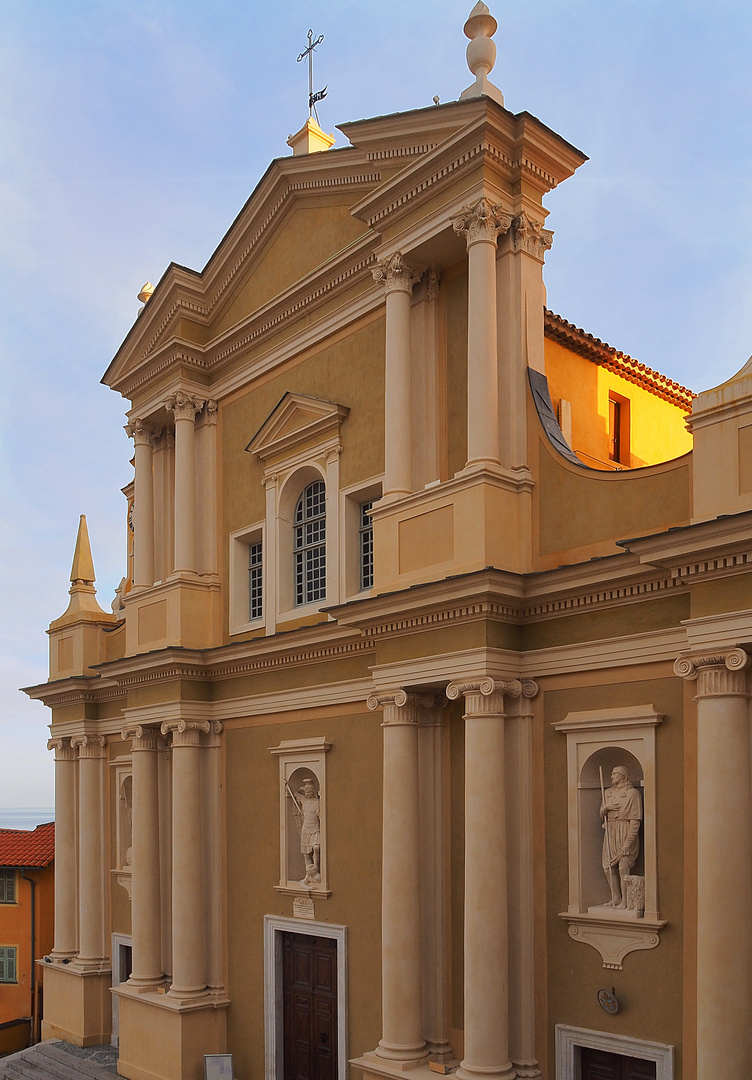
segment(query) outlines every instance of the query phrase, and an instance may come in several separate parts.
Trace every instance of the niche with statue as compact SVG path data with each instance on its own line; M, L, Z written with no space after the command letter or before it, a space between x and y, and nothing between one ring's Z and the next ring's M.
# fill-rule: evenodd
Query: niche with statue
M280 822L280 880L277 890L283 892L328 894L327 879L326 822L326 753L331 746L323 737L303 740L285 740L270 750L279 762Z

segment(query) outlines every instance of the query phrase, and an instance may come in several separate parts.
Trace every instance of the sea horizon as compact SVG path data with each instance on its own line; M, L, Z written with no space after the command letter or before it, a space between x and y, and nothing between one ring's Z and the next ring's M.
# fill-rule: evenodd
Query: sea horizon
M24 830L29 831L34 830L38 825L54 821L54 807L0 807L0 828Z

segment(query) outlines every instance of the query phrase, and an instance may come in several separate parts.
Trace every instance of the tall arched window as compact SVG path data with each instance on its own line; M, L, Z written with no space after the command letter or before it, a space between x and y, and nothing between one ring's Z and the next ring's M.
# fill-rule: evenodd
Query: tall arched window
M294 517L294 570L295 604L302 605L322 600L326 597L326 492L324 482L319 480L308 485L303 491L296 505Z

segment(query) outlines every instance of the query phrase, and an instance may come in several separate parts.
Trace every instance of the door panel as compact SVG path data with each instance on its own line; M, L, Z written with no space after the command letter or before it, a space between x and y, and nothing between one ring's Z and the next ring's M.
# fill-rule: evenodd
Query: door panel
M284 1080L337 1080L337 968L336 940L292 933L283 933L283 1014Z
M649 1061L628 1056L619 1055L591 1048L583 1047L581 1051L581 1080L656 1080L656 1063Z

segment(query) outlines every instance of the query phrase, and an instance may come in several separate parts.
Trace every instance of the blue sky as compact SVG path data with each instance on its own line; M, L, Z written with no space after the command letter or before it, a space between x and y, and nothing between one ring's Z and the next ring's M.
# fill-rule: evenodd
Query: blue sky
M465 64L462 27L472 1L266 4L242 0L0 0L0 356L4 392L0 401L1 587L5 616L0 627L0 734L5 757L0 774L0 805L50 805L53 765L45 748L47 712L16 689L46 679L46 626L66 608L69 573L79 513L87 513L102 606L108 608L125 564L125 504L120 488L131 480L131 445L123 431L125 402L98 382L139 309L136 295L146 278L156 283L170 259L200 269L273 158L289 152L284 141L306 118L306 66L295 63L310 27L326 36L316 55L315 82L330 89L318 112L327 132L340 122L452 100L472 81ZM499 22L494 80L512 111L530 111L590 156L590 161L546 200L556 237L545 268L550 308L694 390L717 384L739 369L752 351L752 79L752 10L746 2L655 0L509 0L489 5Z

